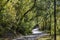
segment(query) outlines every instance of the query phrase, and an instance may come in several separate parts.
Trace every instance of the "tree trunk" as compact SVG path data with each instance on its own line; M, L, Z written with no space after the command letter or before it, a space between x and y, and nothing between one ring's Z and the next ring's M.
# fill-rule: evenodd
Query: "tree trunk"
M56 40L56 0L54 0L54 40Z

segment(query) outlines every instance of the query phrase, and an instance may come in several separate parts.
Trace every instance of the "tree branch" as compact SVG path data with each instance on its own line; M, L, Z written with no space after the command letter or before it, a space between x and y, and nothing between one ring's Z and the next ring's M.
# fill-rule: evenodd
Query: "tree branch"
M36 0L34 0L34 5L30 8L32 9L30 9L24 13L24 14L20 20L24 19L22 18L26 16L25 15L35 7Z

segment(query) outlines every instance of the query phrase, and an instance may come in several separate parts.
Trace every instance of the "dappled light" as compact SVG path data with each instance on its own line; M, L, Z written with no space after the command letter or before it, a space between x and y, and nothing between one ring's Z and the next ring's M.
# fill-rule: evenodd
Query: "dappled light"
M60 35L60 0L0 0L0 40L60 40L60 37L59 39Z

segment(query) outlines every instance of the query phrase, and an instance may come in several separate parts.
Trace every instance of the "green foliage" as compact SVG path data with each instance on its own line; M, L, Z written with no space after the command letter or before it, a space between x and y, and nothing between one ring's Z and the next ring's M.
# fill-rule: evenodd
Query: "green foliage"
M51 30L52 33L54 33L54 14L53 13L54 13L54 11L53 8L54 6L53 6L53 2L55 2L53 0L0 0L0 35L3 35L6 32L8 33L8 30L11 31L11 33L16 35L17 34L19 33L25 35L31 34L32 29L38 23L40 27L41 30L44 30L44 31L47 30L47 31L50 31ZM59 5L57 5L57 14L56 15L58 16L56 18L57 18L57 27L58 27L57 29L57 33L60 33L59 30L60 30L60 27L59 27L60 26L60 15L59 15L59 12L60 11L59 8L60 8ZM50 28L50 27L52 27ZM59 29L58 28L59 28Z

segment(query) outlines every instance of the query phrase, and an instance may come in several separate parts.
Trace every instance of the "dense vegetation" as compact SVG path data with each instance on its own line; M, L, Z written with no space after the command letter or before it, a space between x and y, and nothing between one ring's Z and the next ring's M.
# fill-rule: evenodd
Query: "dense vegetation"
M20 34L26 35L31 34L31 31L33 27L37 24L39 24L40 28L40 30L48 32L46 31L48 31L50 32L50 30L53 35L54 31L54 3L53 5L54 1L55 0L0 0L0 36L3 36L3 33L5 35L7 33L11 33L15 35ZM57 17L56 15L57 24L57 28L56 26L57 30L57 34L59 34L60 32L60 7L58 6L60 6L58 3L57 7L56 11L57 9L57 15L56 13Z

